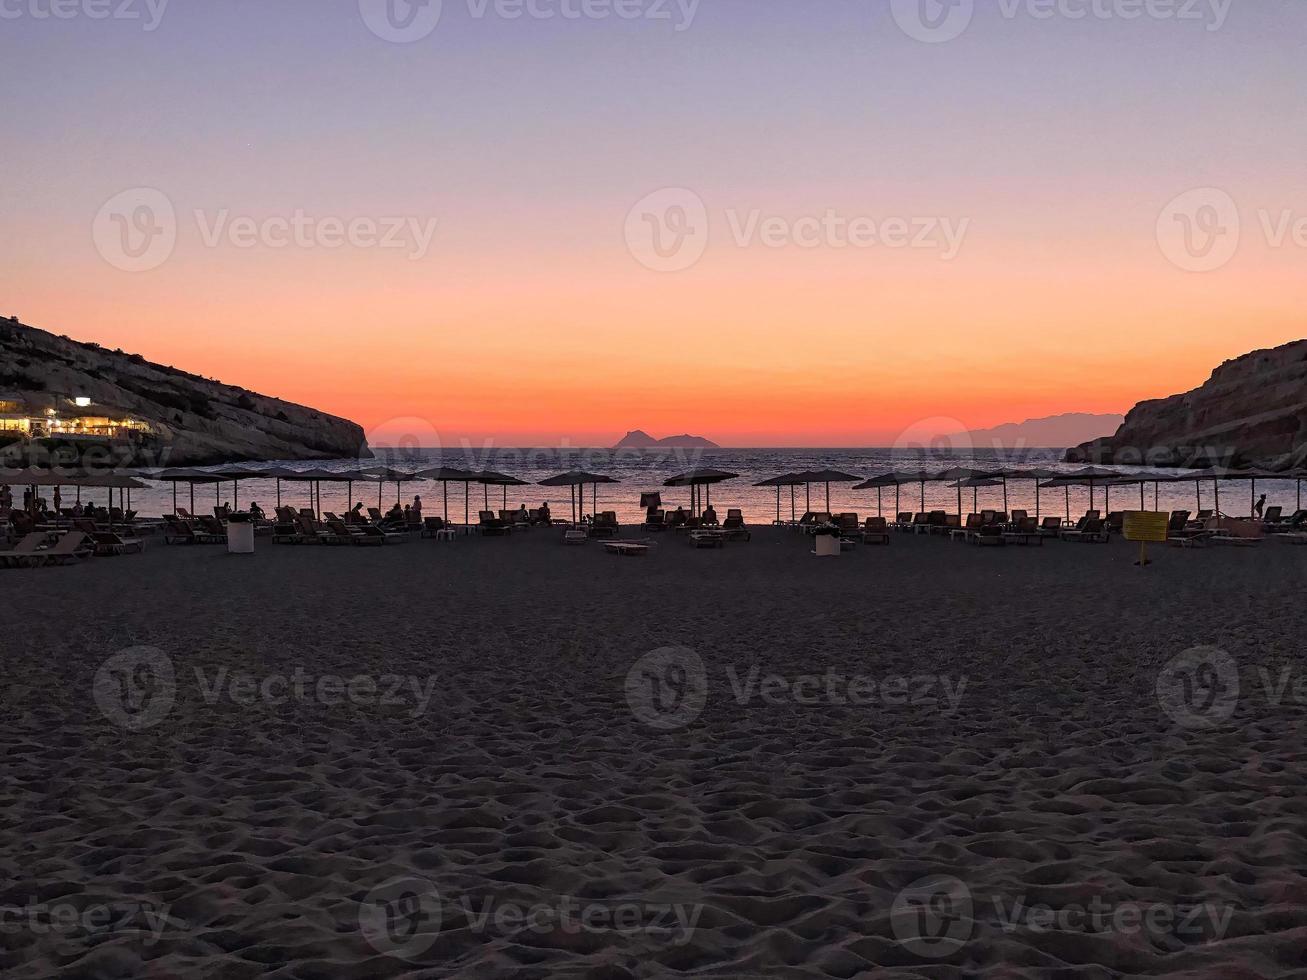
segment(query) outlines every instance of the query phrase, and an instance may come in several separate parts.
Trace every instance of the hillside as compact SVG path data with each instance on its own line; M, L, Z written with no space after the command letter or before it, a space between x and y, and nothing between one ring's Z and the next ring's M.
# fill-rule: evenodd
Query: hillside
M1067 453L1069 461L1125 464L1144 462L1159 465L1261 465L1276 468L1301 464L1307 449L1307 340L1299 340L1274 349L1255 351L1229 361L1216 368L1209 380L1196 389L1169 397L1141 402L1128 413L1116 434L1081 445Z
M135 465L181 465L267 459L319 459L370 456L362 428L348 420L146 360L142 355L107 350L94 343L82 343L19 323L16 319L0 320L0 401L6 402L11 423L22 425L24 415L37 420L82 414L108 419L107 432L126 436L115 449L130 449ZM74 408L75 397L92 407ZM119 430L119 424L137 427L131 431Z
M1064 448L1112 433L1119 427L1123 420L1122 415L1077 413L1068 413L1056 416L1028 420L1018 423L1006 423L990 428L955 434L948 438L982 449Z

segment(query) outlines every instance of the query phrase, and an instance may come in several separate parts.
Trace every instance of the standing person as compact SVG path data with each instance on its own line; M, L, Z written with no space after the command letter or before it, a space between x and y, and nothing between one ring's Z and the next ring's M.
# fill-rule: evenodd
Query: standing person
M0 509L4 510L8 510L12 509L13 499L12 489L8 484L0 485Z
M24 489L23 502L23 508L25 511L32 512L34 505L34 496L30 487Z
M1262 494L1254 506L1254 514L1255 518L1260 519L1262 518L1267 498L1266 494Z
M62 499L60 487L56 486L53 492L53 498L54 512L57 514L61 512L61 505Z
M411 514L414 523L421 523L422 517L422 501L420 495L415 495L411 508Z

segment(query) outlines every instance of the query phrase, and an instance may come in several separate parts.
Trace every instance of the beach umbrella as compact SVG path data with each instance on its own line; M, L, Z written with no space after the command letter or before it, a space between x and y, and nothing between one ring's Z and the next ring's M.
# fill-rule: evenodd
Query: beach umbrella
M270 470L255 470L239 467L233 467L214 471L214 475L218 476L233 483L233 509L238 509L238 489L240 481L246 479L265 479L270 478L280 471Z
M123 498L123 493L135 489L148 489L148 485L141 482L129 474L120 472L89 476L79 479L76 483L76 487L99 488L105 488L109 490L108 524L111 530L113 526L113 490L118 488L120 496L119 502L122 509L126 510Z
M1040 481L1053 479L1060 475L1057 471L1041 468L1021 468L1004 470L994 475L1001 477L1005 484L1008 479L1028 479L1034 481L1036 494L1036 518L1038 519L1041 515ZM1006 486L1005 487L1005 511L1006 507Z
M572 508L572 517L574 525L578 521L577 494L583 508L583 487L588 484L595 485L595 499L597 505L597 485L602 484L613 484L621 481L604 475L593 474L582 471L571 471L540 481L538 485L550 487L561 487L565 486L569 488L569 497Z
M807 484L823 484L825 488L825 501L828 514L830 510L830 483L859 483L864 478L848 473L831 469L806 471L796 476L802 476Z
M669 487L681 487L688 486L691 490L691 505L692 513L696 513L695 507L697 498L698 487L703 486L707 488L707 506L711 506L711 486L718 483L739 478L739 474L708 468L695 470L675 476L665 481L663 485Z
M443 517L446 524L449 520L448 509L448 484L452 482L462 482L465 487L465 525L468 520L467 491L470 483L475 481L476 474L456 468L441 466L420 471L417 475L423 478L442 483Z
M796 519L796 513L794 490L798 485L805 485L802 475L798 474L785 474L753 484L759 487L776 487L776 522L780 524L781 502L780 492L782 487L790 487L792 522Z
M503 508L507 510L507 487L512 486L522 486L529 485L528 482L509 475L493 471L483 471L477 475L477 482L481 483L485 491L486 508L489 509L488 500L488 490L490 486L498 486L502 488L503 494Z
M978 512L978 489L982 487L991 487L1006 486L1002 479L971 477L956 482L950 485L958 489L960 501L961 490L965 488L973 488L973 513ZM959 518L962 511L959 507ZM1004 502L1006 508L1006 494Z
M951 485L957 488L958 515L960 520L962 515L962 481L975 480L990 480L1000 477L1001 473L990 470L982 470L965 467L954 467L934 474L933 479L939 481L950 481ZM1004 510L1007 509L1006 481L1000 481L1004 489ZM997 483L981 485L1000 485Z
M279 480L290 482L300 482L309 484L311 508L316 516L321 513L320 486L321 482L336 483L351 483L368 477L364 475L369 471L349 471L333 471L320 468L312 468L305 470L282 470L274 471Z
M1093 510L1094 489L1096 482L1100 483L1104 480L1115 479L1121 475L1115 471L1096 467L1089 467L1063 474L1065 478L1085 481L1077 485L1087 485L1089 489L1089 509Z
M396 486L396 504L400 504L401 496L401 483L423 479L418 474L383 466L364 469L359 472L368 476L377 478L379 482L378 489L378 510L382 506L381 491L385 483L394 482Z
M164 470L151 478L161 482L171 482L173 486L173 493L174 515L176 511L176 484L183 482L188 483L190 491L190 511L193 515L195 509L194 494L195 484L218 484L225 482L225 478L205 470L176 468Z
M868 480L853 487L854 492L871 489L876 489L877 495L878 516L883 516L882 492L885 487L896 486L896 503L898 482L894 474L885 474Z

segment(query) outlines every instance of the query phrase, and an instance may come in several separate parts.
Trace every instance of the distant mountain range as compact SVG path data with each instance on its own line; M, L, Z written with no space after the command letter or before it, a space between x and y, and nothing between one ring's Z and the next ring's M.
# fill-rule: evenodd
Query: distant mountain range
M686 434L665 437L657 440L642 430L636 429L628 432L613 448L720 448L713 442L703 437Z
M1067 448L1113 434L1123 424L1124 416L1116 414L1067 413L1062 415L1029 420L1019 423L1006 423L990 428L954 434L949 438L960 441L968 441L977 449L1045 448Z

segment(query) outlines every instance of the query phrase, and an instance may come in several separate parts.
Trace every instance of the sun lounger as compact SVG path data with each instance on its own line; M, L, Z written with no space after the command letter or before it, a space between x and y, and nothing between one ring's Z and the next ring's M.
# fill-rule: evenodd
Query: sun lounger
M747 541L751 540L751 533L744 520L741 510L733 508L728 510L728 515L722 525L722 529L731 540L742 540Z
M1005 543L1027 546L1033 543L1042 546L1044 542L1044 536L1041 535L1035 518L1024 517L1012 524L1008 524L1008 529L1003 531L1002 536Z
M615 511L605 511L595 516L590 528L590 535L597 538L601 537L608 538L617 536L621 530Z
M981 514L972 513L967 516L965 525L951 529L949 533L950 539L956 541L966 541L970 535L978 532L983 525L983 519Z
M1062 540L1075 541L1082 543L1108 543L1110 539L1110 533L1101 519L1086 517L1075 530L1062 531Z
M861 537L864 544L877 544L890 545L890 538L887 521L884 517L868 517L863 525Z
M898 512L894 521L890 523L890 527L895 530L906 531L910 531L912 527L914 515L910 512Z
M218 536L202 529L198 530L189 522L171 517L165 517L165 525L164 538L165 544L216 544L225 541L225 535Z
M978 546L1003 546L1006 542L1001 526L997 524L989 524L982 527L968 538L969 542Z
M627 541L618 540L604 542L604 548L606 552L630 557L646 556L652 546L648 541Z
M134 553L142 553L145 546L144 540L136 537L122 537L116 533L105 531L96 531L88 536L94 543L94 553L98 556L116 556Z
M666 516L664 511L656 508L649 508L646 513L646 517L643 526L643 530L651 532L660 532L666 530Z
M28 532L11 550L0 552L0 567L32 567L40 563L40 559L36 558L39 549L48 539L46 532Z
M75 563L93 554L93 546L82 531L70 531L65 534L53 545L47 549L35 553L42 565L61 565Z
M564 545L583 545L588 541L588 536L585 530L578 528L569 528L564 530L563 541Z
M689 539L693 547L698 548L724 548L728 535L718 530L696 530L689 533Z

